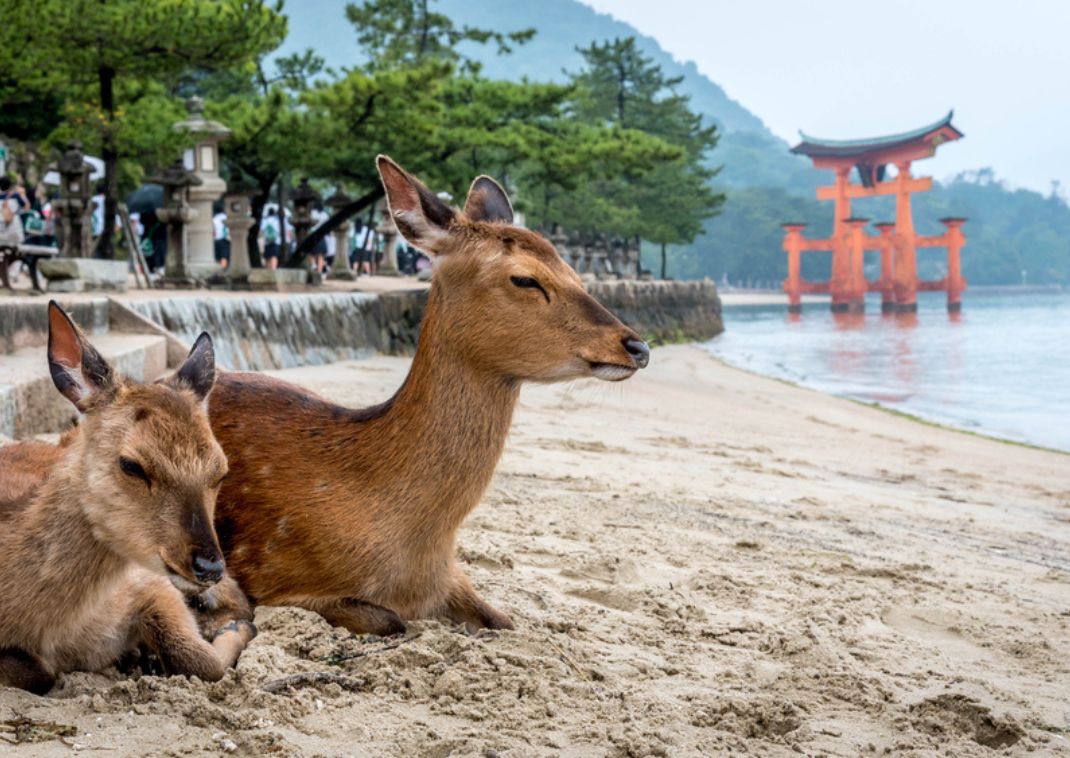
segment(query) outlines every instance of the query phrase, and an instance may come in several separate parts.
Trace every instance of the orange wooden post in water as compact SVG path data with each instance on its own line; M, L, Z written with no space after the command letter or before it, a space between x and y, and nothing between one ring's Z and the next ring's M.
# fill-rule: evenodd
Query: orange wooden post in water
M894 286L895 308L897 312L911 312L917 310L917 291L918 287L916 253L916 236L913 225L911 205L910 162L904 161L897 164L898 174L895 181L896 199L896 227L894 235L895 245Z
M893 237L895 226L894 222L879 222L874 225L879 231L878 241L880 253L880 277L877 283L877 289L881 292L882 313L894 312L894 295L893 272L894 246Z
M965 244L965 237L961 228L966 219L959 217L949 217L939 220L947 227L946 238L946 245L948 252L947 294L947 307L949 312L959 312L961 308L961 294L967 285L961 274L961 262L960 255L961 249Z
M807 224L795 222L790 222L782 225L785 230L785 236L783 247L788 256L788 273L783 285L789 300L789 312L800 313L802 309L801 301L802 287L801 266L802 232Z
M882 311L916 312L918 290L948 289L949 309L953 300L958 309L965 283L961 276L959 253L964 242L960 219L941 237L919 237L914 230L911 207L911 193L932 189L932 180L926 177L918 178L911 175L912 161L932 157L939 145L964 136L951 123L953 113L949 113L944 119L925 127L905 133L863 140L824 140L802 135L802 142L791 151L810 157L815 168L835 171L835 185L817 188L817 199L835 201L833 236L824 240L792 240L792 250L832 250L831 275L827 287L835 311L863 311L865 292L879 290L882 294ZM893 194L896 198L896 221L893 229L882 223L879 237L869 237L864 233L865 221L851 217L851 199ZM919 282L917 272L917 247L940 246L947 244L949 276L941 282ZM879 250L881 254L881 278L873 284L865 280L863 266L865 249ZM801 291L822 291L826 289L818 283L801 284ZM887 165L894 165L898 171L894 179L885 180ZM849 180L852 169L857 171L859 184L852 184ZM785 239L785 249L789 254L789 282L792 253ZM794 306L789 293L789 308Z
M863 312L865 295L867 288L864 270L864 253L866 241L865 228L870 219L865 218L851 217L844 220L845 230L844 237L846 250L844 254L846 279L842 286L840 301L840 308L833 304L834 309L851 312Z

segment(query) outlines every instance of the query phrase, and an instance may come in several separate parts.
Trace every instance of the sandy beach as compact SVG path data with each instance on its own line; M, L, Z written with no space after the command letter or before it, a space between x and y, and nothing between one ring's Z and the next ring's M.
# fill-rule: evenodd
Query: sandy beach
M503 460L488 494L461 531L459 549L477 589L516 620L517 631L471 635L436 620L413 623L405 638L357 638L301 610L261 607L256 616L261 633L226 680L216 684L105 673L67 675L49 698L0 689L0 722L24 718L77 728L62 739L39 729L12 756L69 755L73 746L119 755L528 756L675 756L737 752L758 755L913 755L1070 754L1070 457L938 428L729 368L694 346L656 349L649 369L619 386L593 382L525 388ZM377 359L276 372L344 404L361 405L384 399L400 384L409 362L404 358ZM308 673L288 687L282 678Z

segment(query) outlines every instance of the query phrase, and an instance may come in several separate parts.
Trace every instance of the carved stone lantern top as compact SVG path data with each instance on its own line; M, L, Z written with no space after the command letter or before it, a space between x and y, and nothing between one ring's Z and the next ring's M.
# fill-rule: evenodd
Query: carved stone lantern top
M186 169L181 159L174 162L158 175L148 179L149 182L159 184L168 189L181 188L201 185L203 182L199 177Z
M209 202L219 197L225 190L225 184L218 175L220 170L219 151L219 142L231 135L231 130L217 122L206 119L203 112L204 104L200 98L192 97L186 103L189 117L172 125L174 130L189 135L195 145L184 151L183 160L186 169L195 173L205 179L204 186L194 194L200 202Z
M296 224L302 222L311 220L311 212L313 204L320 199L319 193L310 185L308 177L303 177L290 196L294 206L294 217L293 222Z
M226 138L232 133L230 129L218 122L206 119L204 115L204 101L199 97L191 97L186 102L186 106L189 116L184 120L173 124L173 130L188 132L200 138L213 138L217 141Z
M77 140L73 140L68 143L67 149L61 156L56 165L57 171L62 174L92 173L93 165L85 161L85 155L82 149L82 143Z
M202 180L184 167L183 162L180 158L155 177L150 177L148 181L162 185L164 189L164 208L157 211L157 216L164 222L173 217L166 209L175 210L174 220L188 221L193 217L186 213L189 209L188 189L203 184Z
M353 201L353 198L347 194L342 186L338 185L332 195L326 202L327 205L335 214Z

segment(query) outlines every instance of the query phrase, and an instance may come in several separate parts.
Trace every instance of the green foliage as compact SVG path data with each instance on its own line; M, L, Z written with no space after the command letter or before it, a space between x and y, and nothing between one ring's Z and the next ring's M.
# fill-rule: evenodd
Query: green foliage
M702 221L717 213L725 197L711 189L710 182L717 172L708 167L707 158L719 139L715 125L705 126L702 117L690 110L689 98L676 92L680 77L668 77L652 59L639 50L633 38L594 43L580 51L587 65L571 78L575 90L570 110L578 122L613 127L609 134L619 141L631 135L631 143L613 147L616 164L586 185L579 187L553 209L561 216L549 218L570 228L596 230L622 237L637 237L660 244L690 243L702 230ZM640 147L640 155L629 155L628 148Z
M131 80L120 83L116 88L117 107L113 117L107 124L98 106L94 91L89 86L71 87L66 93L66 99L60 113L61 119L44 141L44 146L54 153L60 153L69 140L79 139L88 154L101 155L104 151L104 129L108 126L116 154L116 184L119 196L125 195L140 185L148 172L173 161L186 145L188 138L172 128L173 124L188 115L180 99L174 98L159 82Z
M504 33L485 28L464 25L458 27L449 16L429 9L430 0L366 0L360 4L350 3L346 5L346 16L358 31L357 39L367 57L367 66L370 70L387 69L420 64L430 59L460 64L471 73L478 71L479 65L460 53L457 47L466 42L481 45L494 41L499 54L511 53L514 46L528 41L535 34L533 29Z

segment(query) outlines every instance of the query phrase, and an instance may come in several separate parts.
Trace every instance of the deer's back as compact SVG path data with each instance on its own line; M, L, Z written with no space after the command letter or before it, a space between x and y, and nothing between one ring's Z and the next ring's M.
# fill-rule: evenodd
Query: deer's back
M0 447L0 523L9 521L17 516L28 504L63 456L63 450L60 446L38 441L26 441Z

